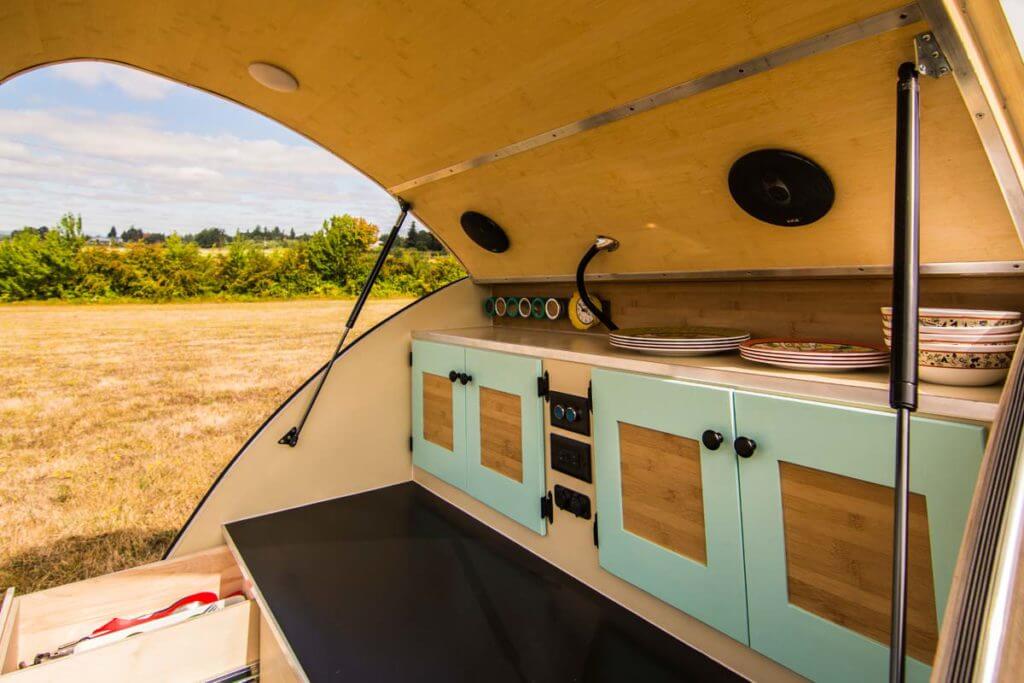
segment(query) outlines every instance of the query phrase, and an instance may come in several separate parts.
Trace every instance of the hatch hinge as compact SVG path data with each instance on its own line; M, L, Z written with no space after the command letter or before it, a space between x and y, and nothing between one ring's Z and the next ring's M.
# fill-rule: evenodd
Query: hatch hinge
M596 513L594 514L593 533L593 543L595 547L599 547L599 535L598 518L598 514Z
M951 70L949 63L936 38L932 32L925 32L915 36L914 40L915 56L915 64L918 72L923 75L938 78L949 74Z
M592 414L594 411L593 397L592 386L592 382L588 381L587 396L587 405L588 409Z
M540 505L541 517L547 520L549 524L553 524L553 509L554 509L552 493L549 491L545 496L540 499Z
M408 358L408 362L410 367L413 367L413 352L409 350Z
M550 383L548 371L544 371L543 376L537 378L538 394L539 397L544 397L546 401L550 401Z
M414 438L411 434L409 437L408 445L409 443L409 451L413 453L414 447Z

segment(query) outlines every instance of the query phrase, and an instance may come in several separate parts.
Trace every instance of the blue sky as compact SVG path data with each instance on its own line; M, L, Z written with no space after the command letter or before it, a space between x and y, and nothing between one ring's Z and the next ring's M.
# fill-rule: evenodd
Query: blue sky
M235 104L143 72L112 64L84 62L57 65L30 72L0 85L0 233L28 225L52 225L63 212L81 213L86 233L105 234L113 224L121 231L133 224L148 231L188 233L210 226L247 229L258 224L305 232L316 230L325 217L346 212L365 217L386 231L397 215L396 203L385 191L334 156L276 123Z

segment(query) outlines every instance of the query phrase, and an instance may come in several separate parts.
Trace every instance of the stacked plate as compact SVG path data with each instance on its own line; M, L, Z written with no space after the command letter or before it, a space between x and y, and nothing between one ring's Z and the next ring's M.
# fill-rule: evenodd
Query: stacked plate
M699 356L715 354L734 350L751 337L749 333L738 329L707 327L688 327L659 327L620 329L610 334L609 339L611 345L616 348L629 351L669 356Z
M918 350L919 376L923 381L960 386L982 386L998 382L1006 376L1022 327L1021 312L958 309L920 308L919 313L919 343ZM882 307L884 341L888 347L891 343L891 307Z
M838 372L883 367L889 363L889 352L884 347L858 343L828 340L776 338L750 340L740 345L740 354L744 359L790 369L823 372Z

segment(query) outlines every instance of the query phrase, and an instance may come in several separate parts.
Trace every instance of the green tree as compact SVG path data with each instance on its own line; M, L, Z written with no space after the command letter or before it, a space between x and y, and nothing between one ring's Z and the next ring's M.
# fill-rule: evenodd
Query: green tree
M211 227L202 230L195 234L194 240L197 245L202 248L211 248L224 246L230 239L224 230L216 227Z
M378 240L378 228L364 219L345 214L324 221L322 228L310 238L307 247L308 258L311 268L324 280L343 287L349 283L357 273L362 258Z
M0 299L7 300L61 298L74 290L77 280L76 258L86 241L82 231L81 217L68 213L61 217L54 229L45 231L21 231L0 244Z
M128 229L123 231L121 238L123 242L140 242L145 236L144 232L132 225Z
M107 235L108 238L112 241L116 241L118 237L117 229L113 225Z

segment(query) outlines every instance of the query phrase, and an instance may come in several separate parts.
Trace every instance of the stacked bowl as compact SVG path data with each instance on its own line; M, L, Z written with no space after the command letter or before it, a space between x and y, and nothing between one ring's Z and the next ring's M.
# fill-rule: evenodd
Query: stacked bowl
M919 313L919 376L923 381L956 386L982 386L997 383L1006 377L1022 327L1021 312L960 309L920 308ZM883 329L886 345L891 345L892 307L882 307Z

